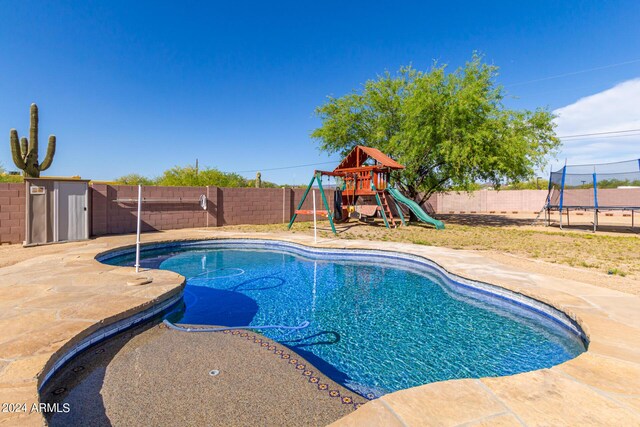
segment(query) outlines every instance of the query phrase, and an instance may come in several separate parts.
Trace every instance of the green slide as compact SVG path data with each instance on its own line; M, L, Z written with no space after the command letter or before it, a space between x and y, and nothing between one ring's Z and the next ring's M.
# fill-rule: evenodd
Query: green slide
M405 205L415 214L417 218L423 222L434 225L436 229L444 229L445 227L443 222L432 218L414 201L400 193L397 189L390 187L386 189L392 196L395 200Z

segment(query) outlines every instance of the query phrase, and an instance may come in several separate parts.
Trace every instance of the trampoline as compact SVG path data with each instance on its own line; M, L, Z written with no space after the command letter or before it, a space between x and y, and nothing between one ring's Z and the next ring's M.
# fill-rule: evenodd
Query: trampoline
M596 232L598 225L598 213L604 211L631 211L631 227L635 228L635 211L640 210L640 159L633 160L610 163L579 165L566 165L558 171L552 171L550 177L547 197L544 209L545 213L545 225L550 225L552 212L558 212L560 229L563 227L563 213L567 218L567 226L570 226L569 217L569 211L594 211L593 228Z

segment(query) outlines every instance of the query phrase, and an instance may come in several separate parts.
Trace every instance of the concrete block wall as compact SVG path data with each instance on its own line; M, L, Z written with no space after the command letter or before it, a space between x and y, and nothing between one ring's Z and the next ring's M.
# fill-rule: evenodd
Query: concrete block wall
M614 189L597 189L598 205L601 211L605 211L607 206L614 207L619 207L638 206L640 199L640 188L618 188ZM594 193L593 188L588 188L584 189L573 189L565 190L563 197L563 206L589 206L594 204ZM628 212L616 211L612 211L613 215L621 215L628 214Z
M594 201L594 193L593 189L573 189L569 190L565 190L563 197L563 206L572 206L593 205ZM600 192L604 191L606 190L599 190L598 192L600 196Z
M25 196L25 184L21 183L0 183L0 244L19 243L25 241L25 207L26 203Z
M143 186L143 193L144 201L141 217L142 231L148 231L213 226L218 226L217 197L218 193L216 187L168 187ZM116 186L100 184L93 184L91 194L91 203L92 235L97 235L132 233L136 231L137 199L138 186ZM207 211L203 210L200 206L199 201L200 196L209 194Z
M290 219L290 207L291 189L269 188L221 188L221 225L258 224L269 224L282 223Z
M288 223L304 192L304 189L261 188L177 187L145 187L143 189L143 198L150 201L143 204L141 219L143 231L148 231L200 227L214 227L226 225ZM134 233L136 229L137 186L115 186L95 183L92 187L91 203L92 235L96 236L110 234ZM207 196L208 208L204 212L197 201L203 194ZM312 194L310 193L302 209L312 209ZM326 191L328 202L333 210L333 190ZM317 192L317 209L323 209L321 197ZM299 220L312 220L312 215L300 215Z
M269 224L288 223L304 193L304 189L278 188L217 188L218 200L218 212L217 223L209 226L216 226L250 224ZM312 193L310 192L301 209L312 209L313 205ZM333 189L325 191L331 209L333 209ZM320 194L316 192L316 206L318 210L324 209ZM299 215L298 220L307 221L312 219L312 215Z
M440 193L431 197L429 201L435 209L436 213L444 214L455 213L490 213L501 214L524 213L537 213L544 206L548 190L508 190L502 191L482 190L470 194L464 193ZM598 206L638 206L640 199L640 189L635 188L627 189L598 189ZM564 206L588 206L594 204L594 194L593 189L573 189L565 191L563 201ZM615 211L613 215L624 215L623 211Z
M640 188L631 188L623 189L617 188L619 189L598 189L598 200L599 206L621 206L638 205L640 200Z
M150 187L143 187L143 197L150 201L144 204L141 218L143 231L245 224L269 224L288 223L304 193L305 188L285 189L228 188L210 187ZM439 214L458 213L486 213L505 214L538 212L544 204L547 190L492 191L484 190L472 194L460 193L436 194L429 199L428 204ZM91 227L93 236L112 234L134 233L136 229L137 186L117 186L102 184L93 184L90 191ZM25 186L21 183L0 183L0 243L21 243L25 238ZM617 205L638 204L640 189L603 189L598 191L599 205ZM572 196L565 198L565 204L592 203L592 190L572 190ZM334 190L325 190L329 206L333 210ZM313 206L311 191L301 209L311 210ZM202 194L207 196L208 203L206 211L201 208L198 201ZM320 194L316 189L316 209L325 210ZM312 219L312 215L299 215L297 220L308 221ZM612 215L629 214L618 211Z
M482 190L470 194L464 193L441 193L431 197L429 201L435 199L435 203L432 203L437 213L445 214L452 213L486 213L507 214L516 213L537 213L544 206L547 194L547 190L512 190L504 191Z
M486 190L486 207L490 213L491 211L500 212L506 212L510 213L516 211L520 213L537 213L542 209L545 203L548 192L548 190L520 190L498 191L490 191Z

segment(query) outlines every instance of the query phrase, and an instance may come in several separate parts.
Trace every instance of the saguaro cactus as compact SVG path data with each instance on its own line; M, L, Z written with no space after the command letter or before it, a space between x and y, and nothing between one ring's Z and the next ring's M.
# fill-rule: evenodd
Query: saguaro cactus
M256 173L255 186L257 188L261 188L261 173L259 172Z
M46 154L43 162L40 164L38 160L38 106L33 102L30 109L30 136L28 141L25 136L19 140L17 130L11 128L10 135L10 142L13 160L16 166L23 171L24 177L39 177L41 172L50 167L55 153L56 139L55 135L50 135Z

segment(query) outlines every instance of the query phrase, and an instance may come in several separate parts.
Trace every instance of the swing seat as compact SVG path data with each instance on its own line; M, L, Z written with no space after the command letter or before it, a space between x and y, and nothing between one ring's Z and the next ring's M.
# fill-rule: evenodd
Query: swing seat
M315 211L311 210L295 210L295 214L308 215L313 215ZM316 211L316 215L323 216L327 216L328 218L328 212L326 211Z
M374 217L379 208L377 205L358 205L356 208L357 211L361 216Z

